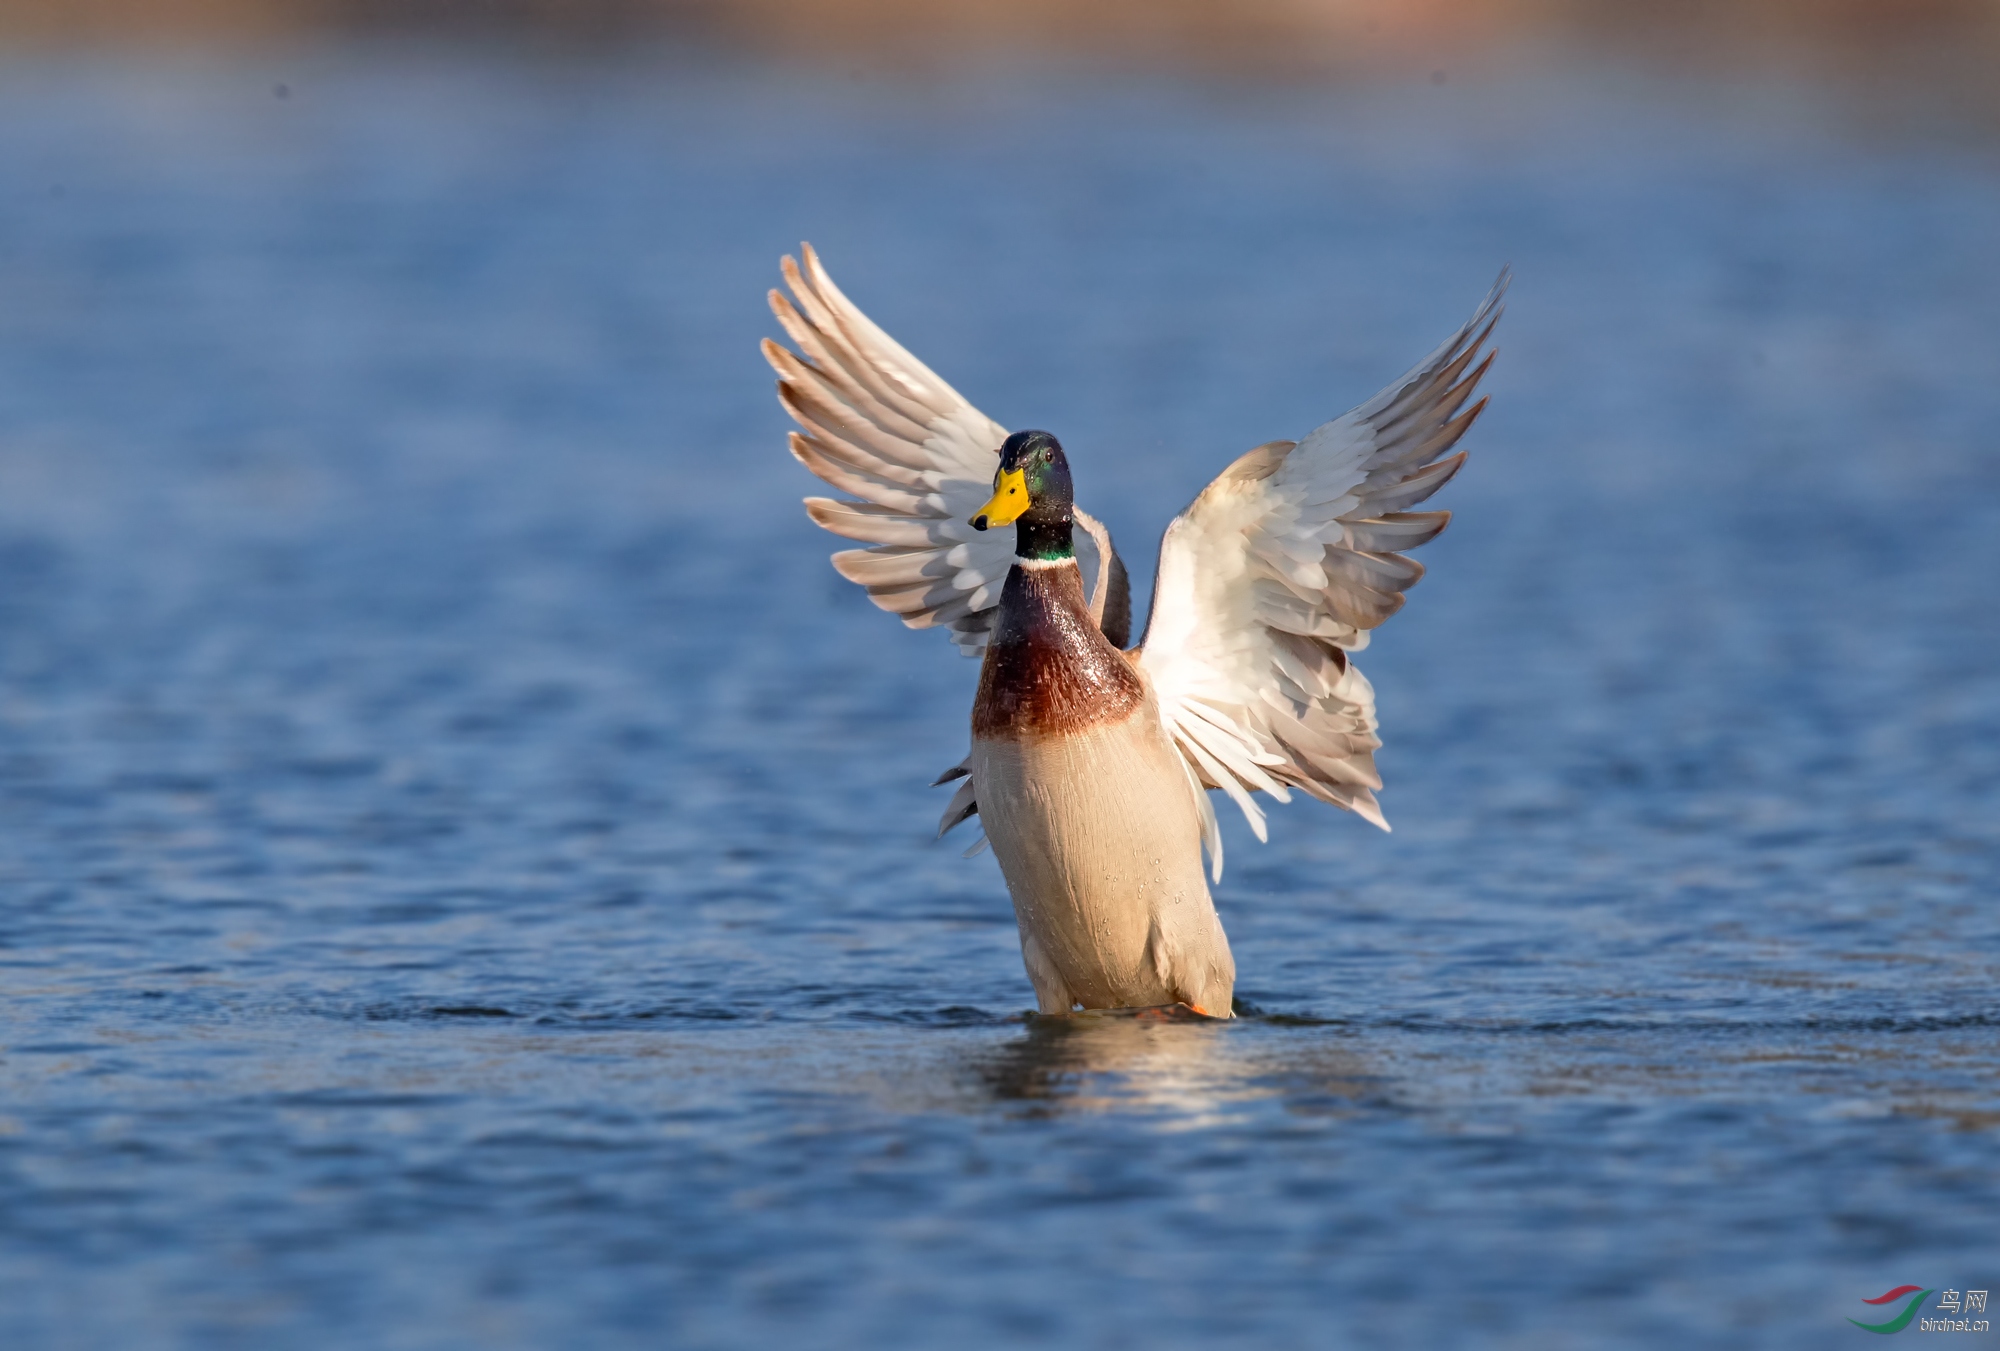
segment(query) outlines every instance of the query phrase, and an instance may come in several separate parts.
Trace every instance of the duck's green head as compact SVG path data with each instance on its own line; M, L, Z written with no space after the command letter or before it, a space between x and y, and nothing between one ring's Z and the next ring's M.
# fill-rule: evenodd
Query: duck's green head
M1017 528L1016 556L1034 559L1056 559L1073 557L1071 538L1073 494L1070 472L1060 442L1049 432L1029 429L1009 436L1001 448L992 498L969 522L977 531L1014 523Z

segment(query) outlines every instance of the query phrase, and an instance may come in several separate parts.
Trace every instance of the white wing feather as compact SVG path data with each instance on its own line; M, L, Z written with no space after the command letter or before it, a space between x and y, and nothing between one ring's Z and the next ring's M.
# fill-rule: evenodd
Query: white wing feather
M806 498L807 514L830 532L873 546L833 554L833 566L911 628L946 626L960 651L976 656L986 644L1013 554L1012 531L975 532L967 522L991 496L998 451L1008 434L886 334L840 292L809 245L802 245L803 269L788 255L781 266L795 301L773 289L772 310L799 350L797 354L767 339L762 350L779 375L779 401L804 430L790 434L791 451L813 474L858 501ZM1092 584L1092 613L1101 619L1113 572L1101 563L1112 551L1108 531L1079 510L1078 562Z
M1220 788L1238 804L1259 840L1266 838L1265 816L1250 795L1262 790L1285 802L1293 786L1388 829L1372 791L1382 786L1372 758L1379 743L1372 688L1346 654L1365 648L1370 631L1394 613L1425 570L1401 553L1433 539L1449 520L1449 512L1407 513L1456 474L1466 454L1446 455L1486 403L1459 412L1492 359L1473 364L1499 316L1507 278L1504 273L1471 320L1421 364L1372 399L1298 441L1268 443L1238 458L1170 525L1162 542L1148 629L1136 654L1192 777L1202 787ZM1212 810L1203 821L1215 878L1221 875L1222 849Z

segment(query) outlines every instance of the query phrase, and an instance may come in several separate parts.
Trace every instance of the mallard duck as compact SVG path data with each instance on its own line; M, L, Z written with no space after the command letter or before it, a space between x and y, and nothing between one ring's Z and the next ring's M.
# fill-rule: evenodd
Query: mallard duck
M1222 878L1223 850L1210 789L1233 799L1261 842L1267 829L1257 792L1285 802L1294 789L1389 829L1375 798L1377 726L1371 685L1351 660L1425 570L1404 555L1445 528L1448 511L1408 511L1454 477L1467 454L1450 452L1487 403L1466 404L1493 356L1478 357L1500 313L1506 273L1467 323L1419 365L1365 404L1293 441L1266 442L1235 459L1164 531L1145 636L1129 649L1129 584L1107 529L1075 504L1066 452L1051 432L1002 428L907 352L845 297L808 244L781 264L792 297L772 289L770 305L798 351L764 340L783 406L802 428L788 437L794 457L850 500L806 498L808 516L826 530L870 546L833 554L834 567L910 628L944 628L962 652L983 656L967 756L937 781L959 781L938 833L977 817L1000 866L1013 900L1026 970L1042 1012L1181 1005L1218 1019L1232 1016L1235 964L1207 885Z

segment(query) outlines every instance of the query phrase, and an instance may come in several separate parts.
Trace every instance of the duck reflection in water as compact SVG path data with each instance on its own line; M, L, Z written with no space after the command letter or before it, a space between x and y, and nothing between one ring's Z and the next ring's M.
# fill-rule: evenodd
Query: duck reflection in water
M1205 1018L1179 1005L1155 1008L1090 1011L1066 1016L1030 1015L1023 1035L973 1062L977 1083L993 1100L1033 1116L1104 1112L1134 1112L1171 1118L1177 1126L1214 1125L1260 1099L1349 1102L1382 1096L1382 1079L1349 1050L1318 1042L1310 1048L1281 1048L1244 1036L1245 1024Z

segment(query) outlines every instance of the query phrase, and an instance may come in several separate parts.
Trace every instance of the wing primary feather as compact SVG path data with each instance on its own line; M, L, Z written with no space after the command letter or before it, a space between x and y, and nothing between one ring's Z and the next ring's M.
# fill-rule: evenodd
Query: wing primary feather
M936 491L942 486L925 473L877 456L866 450L838 440L820 438L809 432L795 431L787 435L800 437L807 441L816 453L837 463L912 491ZM781 393L780 405L789 408Z
M922 582L933 583L952 575L948 565L940 565L938 550L916 546L878 546L870 549L841 551L832 556L833 566L842 577L863 586L907 586Z
M868 400L892 412L896 420L921 428L930 426L936 415L895 396L874 374L866 357L852 346L792 269L785 274L799 299L797 306L774 290L772 307L782 326L819 370L830 374L835 371L867 393Z
M1498 352L1488 352L1482 362L1464 379L1446 388L1432 401L1413 408L1409 414L1392 424L1378 424L1378 437L1390 433L1421 413L1426 424L1446 422L1452 416L1471 394L1491 366ZM1467 352L1468 357L1477 353Z
M858 311L832 284L810 250L806 251L817 281L824 282L824 289L798 276L795 263L786 276L807 312L829 341L852 359L850 369L877 399L918 425L929 426L971 406Z
M936 531L937 518L914 518L891 508L864 502L845 502L829 498L815 497L804 500L809 516L823 528L845 537L877 544L905 546L937 545L941 540Z
M1182 749L1193 756L1208 779L1235 801L1260 841L1266 841L1267 833L1264 814L1244 789L1240 781L1226 769L1193 736L1177 735L1177 741Z
M1219 884L1223 871L1223 846L1218 822L1211 800L1197 777L1197 771L1191 761L1183 756L1181 765L1186 772L1190 789L1196 800L1204 845L1211 859L1211 874L1213 882Z
M869 359L854 343L848 331L819 290L802 276L796 261L788 255L780 262L787 282L810 324L843 365L878 399L918 425L929 425L939 412L910 397L907 389L889 377L878 363ZM882 336L885 346L908 363L915 365L915 359ZM808 259L816 264L816 257L807 249Z
M974 780L968 776L956 791L941 816L937 834L941 837L978 812Z
M851 325L887 352L917 386L929 386L928 391L941 406L935 412L958 406L970 407L968 401L939 376L901 346L846 297L827 272L811 243L802 243L801 252L818 293L846 316Z
M1380 432L1387 432L1414 415L1428 412L1436 404L1436 392L1453 386L1469 364L1478 354L1498 316L1496 315L1483 331L1462 351L1441 367L1426 371L1408 384L1382 413L1368 419ZM1471 378L1475 382L1485 371L1483 364ZM1493 354L1489 353L1486 360L1489 364Z
M836 397L893 434L920 444L930 435L927 425L918 423L880 401L838 361L817 358L810 364L767 337L761 346L766 359L783 378L793 383L825 385ZM802 343L810 355L817 344Z
M926 442L914 442L892 434L848 404L826 397L825 389L809 382L781 384L781 401L794 418L809 429L823 436L858 444L881 457L919 472L929 466L930 458L925 452Z
M934 506L935 494L902 485L843 463L837 458L824 452L825 444L793 431L790 435L789 448L796 459L817 476L835 488L879 505L901 510L908 514L932 518L941 518L946 514Z
M1369 505L1373 514L1385 514L1399 511L1426 500L1454 476L1464 464L1468 453L1462 451L1453 456L1438 461L1399 483L1370 494Z
M1483 398L1458 417L1441 423L1417 447L1382 470L1371 473L1363 489L1365 494L1374 482L1398 479L1408 470L1428 465L1453 446L1483 411L1488 401Z
M1434 538L1447 527L1451 514L1448 510L1422 513L1390 513L1366 519L1343 518L1341 522L1351 548L1368 552L1395 552L1419 547Z

